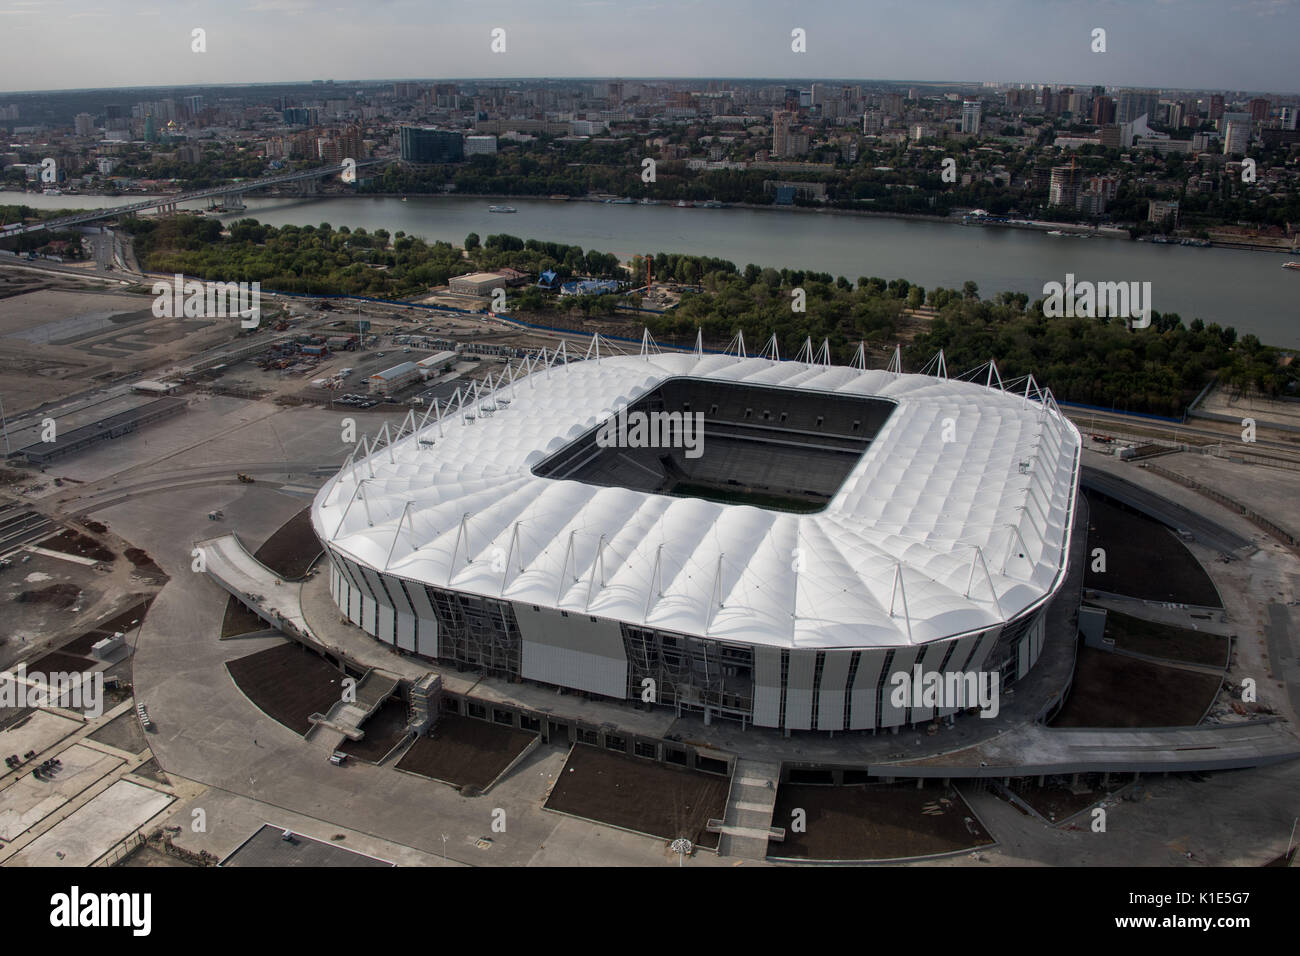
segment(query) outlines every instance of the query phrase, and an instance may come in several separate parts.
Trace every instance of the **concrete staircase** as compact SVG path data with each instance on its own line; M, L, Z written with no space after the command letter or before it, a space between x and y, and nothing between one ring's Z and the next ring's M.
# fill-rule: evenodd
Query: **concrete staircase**
M769 840L782 840L785 830L780 827L774 827L772 818L781 771L781 763L738 759L735 764L730 795L725 817L722 821L710 821L709 829L721 834L719 849L720 855L761 861L767 857Z

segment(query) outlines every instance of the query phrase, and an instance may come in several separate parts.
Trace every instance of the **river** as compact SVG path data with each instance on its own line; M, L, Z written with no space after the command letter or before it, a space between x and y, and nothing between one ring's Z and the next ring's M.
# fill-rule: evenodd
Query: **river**
M378 228L461 244L468 233L501 233L577 245L629 258L635 254L666 252L714 256L737 263L808 269L848 277L903 278L926 287L958 288L973 279L985 298L1005 290L1041 297L1046 281L1064 282L1068 272L1077 280L1150 282L1153 309L1179 313L1186 324L1196 317L1257 335L1265 343L1286 348L1300 348L1300 272L1281 269L1282 263L1300 255L1139 243L1119 239L1054 237L1036 231L878 217L827 215L792 210L712 209L515 199L507 201L519 211L511 215L488 212L492 200L480 197L383 197L246 200L247 211L222 218L253 217L271 225L320 225ZM0 204L22 203L39 208L98 208L139 199L1 193Z

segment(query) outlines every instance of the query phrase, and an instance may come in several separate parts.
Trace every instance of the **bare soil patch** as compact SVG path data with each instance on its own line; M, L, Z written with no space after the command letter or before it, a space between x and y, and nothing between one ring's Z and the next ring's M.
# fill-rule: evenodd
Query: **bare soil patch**
M544 807L667 840L685 838L698 846L716 849L720 835L707 831L707 820L724 818L729 781L726 777L677 768L584 745L575 745L547 800Z
M1064 706L1051 726L1103 728L1128 727L1176 727L1197 725L1221 687L1221 678L1136 659L1081 645L1078 652L1074 681Z
M1169 528L1155 520L1135 512L1097 493L1089 491L1087 495L1090 508L1087 548L1090 556L1098 547L1105 551L1105 572L1096 572L1091 557L1085 570L1085 587L1146 600L1222 608L1222 601L1210 577L1192 554Z
M397 768L456 786L464 790L482 792L510 765L537 735L510 727L453 714L442 714L430 734L417 739L396 764Z
M114 553L94 539L73 529L67 529L57 535L40 543L40 547L103 562L111 562L117 557Z
M837 787L784 784L778 790L772 825L786 829L784 842L769 842L768 853L774 857L823 861L854 861L901 859L974 849L994 842L955 788L932 785L920 790L913 784L848 786ZM791 825L798 809L806 814L806 831L796 834Z
M300 735L305 735L311 729L310 714L327 712L340 697L344 674L318 655L293 642L285 643L226 663L226 667L238 687L255 705L269 716Z

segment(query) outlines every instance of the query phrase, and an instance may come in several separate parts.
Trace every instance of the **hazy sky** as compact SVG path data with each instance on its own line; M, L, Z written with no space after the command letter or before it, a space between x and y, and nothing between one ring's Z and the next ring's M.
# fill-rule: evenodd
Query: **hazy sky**
M1300 0L753 0L370 0L340 3L327 0L123 0L0 0L0 90L397 78L550 76L856 78L1034 82L1232 89L1288 92L1300 90ZM191 30L206 29L207 53L191 52ZM1092 29L1106 29L1107 52L1090 51ZM806 30L807 53L791 52L791 30ZM505 29L506 52L491 53L491 29Z

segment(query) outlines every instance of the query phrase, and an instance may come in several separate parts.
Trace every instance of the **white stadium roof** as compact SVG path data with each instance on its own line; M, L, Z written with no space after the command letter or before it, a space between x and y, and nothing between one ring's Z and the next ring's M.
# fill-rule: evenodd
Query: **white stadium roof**
M311 517L329 548L367 567L428 585L713 639L788 648L860 648L918 644L1003 624L1051 595L1064 577L1077 484L1081 438L1051 398L1028 382L1015 392L941 377L730 355L647 353L547 366L464 403L463 407L417 429L412 416L395 441L360 450L316 496ZM824 511L800 514L533 476L532 467L669 377L686 377L885 398L898 404Z

